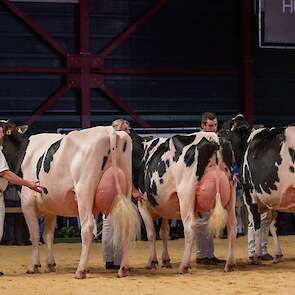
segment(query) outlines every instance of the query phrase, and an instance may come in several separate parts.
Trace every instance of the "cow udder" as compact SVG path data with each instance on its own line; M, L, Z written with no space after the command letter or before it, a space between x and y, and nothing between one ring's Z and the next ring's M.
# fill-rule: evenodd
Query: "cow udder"
M217 189L216 181L217 183L216 174L217 166L212 166L207 168L206 168L205 172L201 179L197 184L196 193L195 212L207 212L214 209L216 197ZM226 207L230 199L231 195L231 185L229 181L226 172L223 170L219 170L219 190L221 198L222 206Z
M117 174L119 183L123 194L127 196L128 191L128 187L126 177L122 169L110 167L104 173L101 179L97 188L95 196L93 209L93 213L101 212L108 215L111 210L113 202L117 194L114 172L115 168Z

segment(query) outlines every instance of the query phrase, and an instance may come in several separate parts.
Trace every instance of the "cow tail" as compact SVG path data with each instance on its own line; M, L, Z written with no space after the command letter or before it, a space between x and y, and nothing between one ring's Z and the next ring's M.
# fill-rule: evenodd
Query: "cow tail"
M113 203L110 215L112 221L113 233L113 246L119 250L123 245L123 241L127 247L140 236L140 230L141 226L138 211L136 207L131 200L131 196L125 196L122 192L119 181L117 173L117 153L116 140L117 136L115 131L113 131L110 136L111 156L114 169L115 184L116 186L117 194Z
M218 150L216 154L217 159L216 178L216 189L215 206L212 212L211 213L208 225L209 225L209 229L218 237L225 226L227 222L228 215L227 211L223 208L221 200L220 191L220 166L222 158L221 157L220 150Z

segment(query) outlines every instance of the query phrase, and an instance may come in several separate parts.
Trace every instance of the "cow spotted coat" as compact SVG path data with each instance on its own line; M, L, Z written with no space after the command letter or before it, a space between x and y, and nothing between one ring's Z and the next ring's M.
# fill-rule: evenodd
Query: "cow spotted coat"
M39 240L38 215L43 214L45 218L45 238L47 249L47 258L45 268L46 272L55 271L55 261L52 250L53 236L55 225L56 215L67 216L79 216L81 224L81 231L82 245L80 261L76 273L76 278L86 278L88 255L93 235L93 215L97 212L110 213L113 219L114 235L114 245L120 245L120 239L123 250L123 256L118 275L123 276L128 275L128 246L130 241L134 240L140 224L136 209L132 206L131 197L132 186L131 155L132 147L130 137L124 132L117 132L111 127L97 127L71 132L67 135L45 133L26 137L14 123L3 124L5 134L3 145L3 151L11 169L25 178L39 180L41 185L44 189L42 194L36 193L25 187L21 191L21 205L29 230L32 243L32 262L28 267L27 273L37 273L40 263L38 246Z
M143 200L139 201L139 209L146 225L148 238L151 243L150 253L147 268L153 268L158 264L155 246L155 231L152 218L164 217L160 234L163 241L164 247L162 255L162 264L167 267L171 267L167 246L168 233L169 229L168 219L182 219L184 227L185 239L185 246L184 255L179 270L181 274L189 270L192 244L195 236L195 224L196 216L200 216L204 212L212 211L211 226L222 227L228 214L229 254L225 268L226 271L232 270L235 263L233 250L236 230L236 221L234 212L235 200L235 191L231 173L232 153L228 145L224 144L221 148L217 134L210 132L199 132L188 135L176 135L169 138L158 138L146 141L134 133L131 134L133 145L133 181L135 186L143 195Z

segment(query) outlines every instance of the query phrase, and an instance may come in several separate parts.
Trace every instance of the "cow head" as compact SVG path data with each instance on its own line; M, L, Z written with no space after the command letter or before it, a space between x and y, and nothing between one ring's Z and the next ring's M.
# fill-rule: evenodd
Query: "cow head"
M224 123L222 128L219 133L221 137L225 138L231 142L236 162L240 165L242 161L244 150L246 146L247 140L252 130L252 128L245 118L242 114L238 114L238 115L229 120Z
M18 165L19 159L24 152L24 148L26 147L28 140L25 134L28 128L27 124L23 126L18 126L13 122L9 120L0 120L0 126L3 131L2 146L3 144L3 152L11 170L15 172L19 169Z

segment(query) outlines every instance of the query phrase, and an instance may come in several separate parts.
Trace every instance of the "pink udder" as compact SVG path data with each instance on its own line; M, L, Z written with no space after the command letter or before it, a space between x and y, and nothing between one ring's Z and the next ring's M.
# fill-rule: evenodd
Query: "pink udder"
M214 208L215 204L217 190L216 187L216 166L213 166L206 168L205 172L203 176L197 186L196 193L196 212L207 212ZM219 171L219 189L221 198L222 206L225 207L228 203L230 199L231 195L231 185L226 174L224 170Z
M103 175L97 188L94 203L94 207L93 212L102 212L106 215L108 215L111 209L114 200L117 193L114 174L115 170L116 169L121 189L123 194L127 195L128 188L126 178L123 171L119 168L109 167L111 168L107 169Z
M289 186L281 196L279 196L280 200L277 197L277 201L274 197L270 198L272 202L268 202L268 206L269 205L274 208L283 211L290 212L294 212L295 208L295 190L293 186ZM278 206L277 204L276 206L275 202L276 204L278 199L280 201Z

